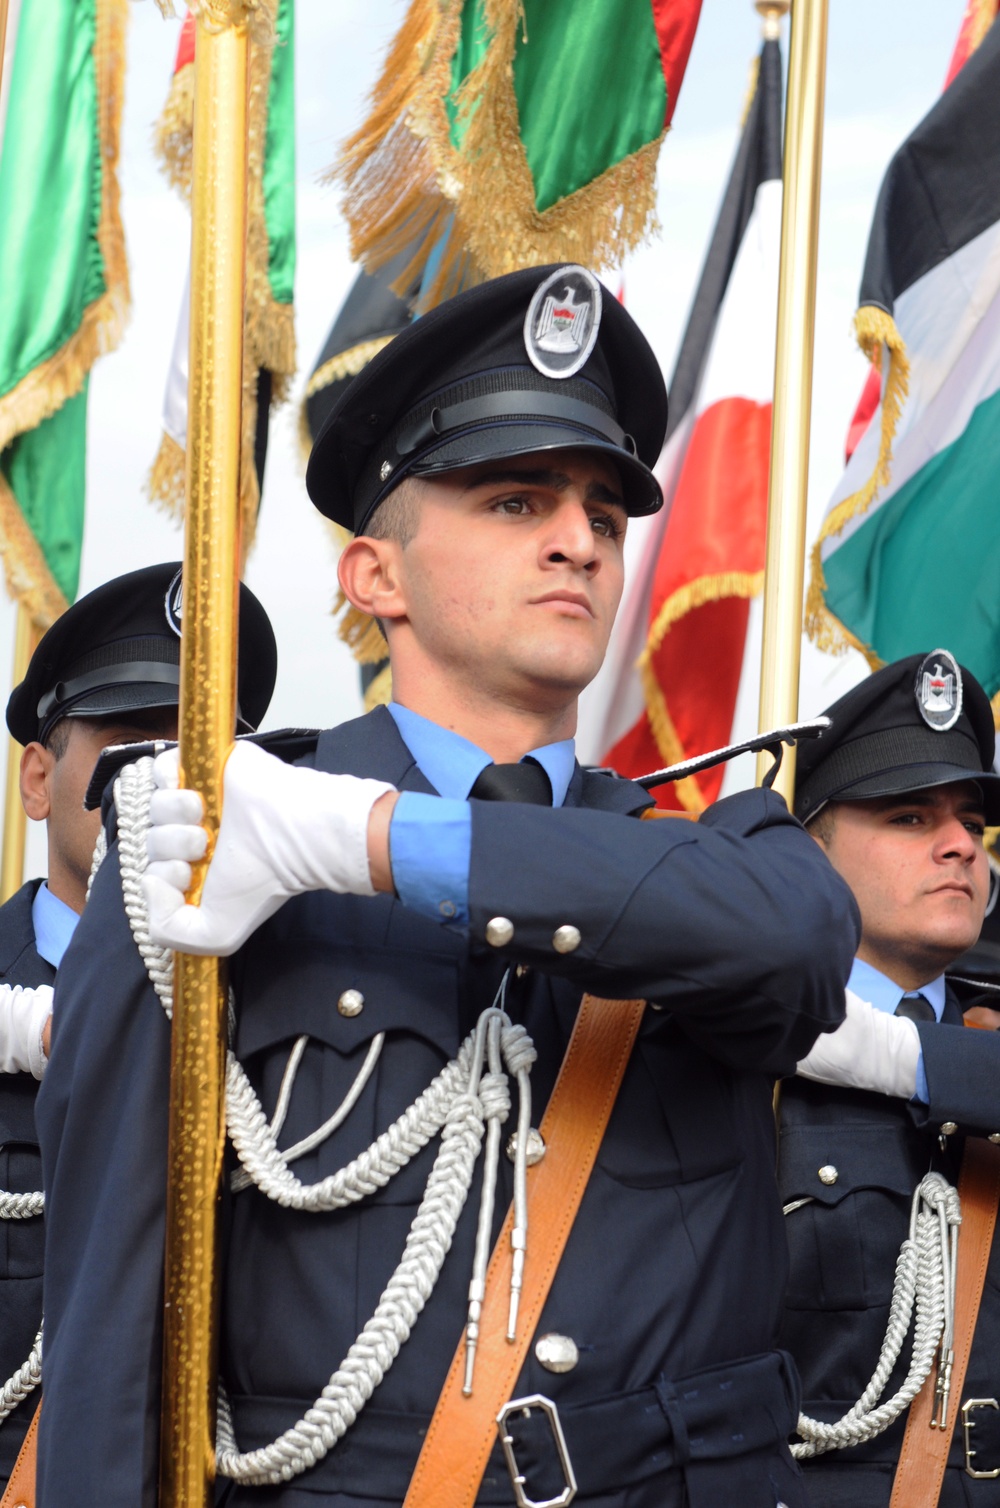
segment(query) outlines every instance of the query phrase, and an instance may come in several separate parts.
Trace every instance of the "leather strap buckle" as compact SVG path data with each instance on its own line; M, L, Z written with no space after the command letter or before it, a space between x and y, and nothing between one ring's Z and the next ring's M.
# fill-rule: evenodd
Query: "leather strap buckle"
M539 1393L508 1401L497 1417L497 1427L506 1462L513 1486L517 1508L567 1508L577 1494L577 1483L555 1403ZM546 1415L565 1483L563 1490L555 1497L539 1500L530 1498L525 1491L526 1478L518 1469L514 1448L514 1440L506 1427L508 1419L519 1412L524 1418L529 1418L533 1409L539 1409Z
M975 1479L995 1479L1000 1477L1000 1465L991 1470L978 1470L973 1467L973 1462L976 1452L971 1443L971 1432L975 1427L975 1423L971 1416L976 1409L989 1408L1000 1411L1000 1404L995 1398L969 1398L963 1402L961 1409L965 1458L965 1471L968 1476Z

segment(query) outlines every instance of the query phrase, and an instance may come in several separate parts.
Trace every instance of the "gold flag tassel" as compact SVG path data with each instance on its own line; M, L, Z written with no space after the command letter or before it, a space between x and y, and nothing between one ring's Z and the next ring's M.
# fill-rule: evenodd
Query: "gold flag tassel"
M827 539L839 535L850 520L867 512L878 493L889 481L894 441L903 405L908 395L910 370L905 343L891 315L875 306L862 306L855 315L855 330L859 346L884 377L881 401L881 427L879 451L874 469L862 487L855 493L841 501L826 517L811 553L810 580L806 601L805 627L810 638L825 652L838 655L850 648L859 649L874 670L883 663L870 647L862 643L830 610L825 601L826 581L822 563L822 546ZM884 353L888 353L888 366L886 371Z

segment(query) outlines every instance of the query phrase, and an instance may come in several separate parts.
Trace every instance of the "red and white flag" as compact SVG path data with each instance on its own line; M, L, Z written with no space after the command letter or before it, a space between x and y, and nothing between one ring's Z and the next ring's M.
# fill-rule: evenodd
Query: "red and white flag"
M628 593L588 711L599 713L601 762L634 777L729 742L743 662L750 602L763 585L781 210L781 60L777 40L766 40L762 47L756 88L671 381L667 442L656 471L666 496L664 509L650 520L632 521L627 538ZM722 767L657 790L661 806L699 811L717 797L724 772Z

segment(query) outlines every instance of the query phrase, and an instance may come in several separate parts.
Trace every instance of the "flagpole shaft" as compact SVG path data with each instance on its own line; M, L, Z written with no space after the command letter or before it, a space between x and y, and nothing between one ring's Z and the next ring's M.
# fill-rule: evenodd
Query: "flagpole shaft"
M221 814L222 772L234 730L238 587L238 515L246 233L248 43L245 25L204 26L199 19L196 42L192 198L190 362L180 704L181 780L202 794L211 847ZM224 1036L227 984L222 960L175 955L168 1168L160 1496L160 1508L210 1508L215 1472L215 1411L218 1369L218 1214L224 1131ZM204 866L198 868L190 899L199 896Z
M26 837L26 816L20 795L20 762L22 746L11 736L8 741L2 852L0 856L0 904L6 902L23 884ZM24 678L32 655L40 637L40 632L23 603L19 603L17 609L12 685L19 685ZM0 21L2 17L3 0L0 0ZM0 39L0 59L2 59L2 39Z
M792 723L797 719L801 645L811 407L828 0L793 0L784 151L783 196L774 394L769 485L759 730ZM795 762L794 749L786 750L775 788L792 804ZM772 763L769 755L761 754L757 766L758 784Z

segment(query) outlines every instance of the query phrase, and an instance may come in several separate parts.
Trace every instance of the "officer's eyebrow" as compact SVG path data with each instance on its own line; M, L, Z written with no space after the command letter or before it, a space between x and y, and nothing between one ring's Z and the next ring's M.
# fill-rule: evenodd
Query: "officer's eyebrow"
M547 469L515 469L498 469L480 473L469 481L462 491L467 492L485 486L508 485L515 486L522 485L543 487L559 492L564 491L572 485L572 478L565 473ZM620 508L624 506L622 495L607 484L592 479L586 487L585 501L589 503L599 503Z

